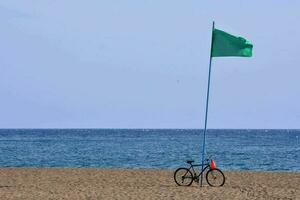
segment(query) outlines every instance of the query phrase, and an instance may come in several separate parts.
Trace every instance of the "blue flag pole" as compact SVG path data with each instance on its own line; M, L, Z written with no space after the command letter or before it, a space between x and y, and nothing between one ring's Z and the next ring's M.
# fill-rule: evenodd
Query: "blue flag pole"
M208 83L207 92L206 105L205 122L204 130L203 135L202 155L202 170L200 171L203 171L204 166L205 152L205 145L206 139L207 125L208 107L209 100L210 86L211 69L212 63L212 55L213 37L213 33L215 25L215 23L213 20L212 31L211 45L210 58L209 66ZM200 186L202 187L203 185L203 174L202 172L201 176Z

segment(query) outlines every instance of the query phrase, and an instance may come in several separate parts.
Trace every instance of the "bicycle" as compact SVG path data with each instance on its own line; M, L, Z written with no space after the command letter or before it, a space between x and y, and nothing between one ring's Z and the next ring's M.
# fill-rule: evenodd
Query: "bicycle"
M201 164L191 164L195 161L193 160L189 160L185 162L191 165L190 166L189 168L178 168L174 173L174 179L177 185L182 186L189 186L191 185L193 181L199 183L199 177L208 169L206 173L206 180L209 185L213 187L219 187L224 185L225 181L225 177L222 171L216 167L215 161L211 159L206 159L203 169L198 175L194 169L194 167L201 166L203 165Z

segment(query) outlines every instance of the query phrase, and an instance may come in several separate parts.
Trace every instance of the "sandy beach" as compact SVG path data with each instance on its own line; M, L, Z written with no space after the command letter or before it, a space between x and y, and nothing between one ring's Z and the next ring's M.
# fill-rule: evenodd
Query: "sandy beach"
M200 188L195 184L189 187L178 187L173 180L173 171L165 170L142 170L108 169L44 169L2 168L0 171L0 199L64 199L84 199L88 200L99 199L196 199L294 199L300 199L300 173L239 172L225 172L226 178L226 182L224 186L219 188L214 188L207 186Z
M189 187L178 187L173 180L173 171L163 170L135 170L113 169L25 169L3 168L0 171L0 199L93 199L300 199L300 173L273 173L251 172L225 172L226 178L226 182L224 186L219 188L214 188L207 186L200 188L195 184Z

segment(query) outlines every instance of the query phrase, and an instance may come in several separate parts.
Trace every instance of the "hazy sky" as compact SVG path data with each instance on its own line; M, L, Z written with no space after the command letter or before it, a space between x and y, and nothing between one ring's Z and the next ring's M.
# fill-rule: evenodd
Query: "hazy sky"
M251 1L223 1L139 0L112 0L108 1L94 0L81 1L67 0L1 0L0 5L0 100L0 128L203 128L212 21L216 21L216 27L233 34L245 37L254 44L253 58L217 58L213 59L212 79L208 128L300 128L300 1L255 0Z

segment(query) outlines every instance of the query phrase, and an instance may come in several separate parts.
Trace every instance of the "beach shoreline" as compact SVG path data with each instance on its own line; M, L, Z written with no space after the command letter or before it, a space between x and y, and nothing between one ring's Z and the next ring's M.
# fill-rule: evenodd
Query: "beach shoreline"
M125 169L63 168L0 168L0 199L104 199L193 199L197 198L206 199L300 199L300 173L288 172L262 172L240 171L225 171L226 181L225 186L213 188L206 185L200 188L196 183L189 187L180 187L176 185L173 179L173 170L141 169Z

